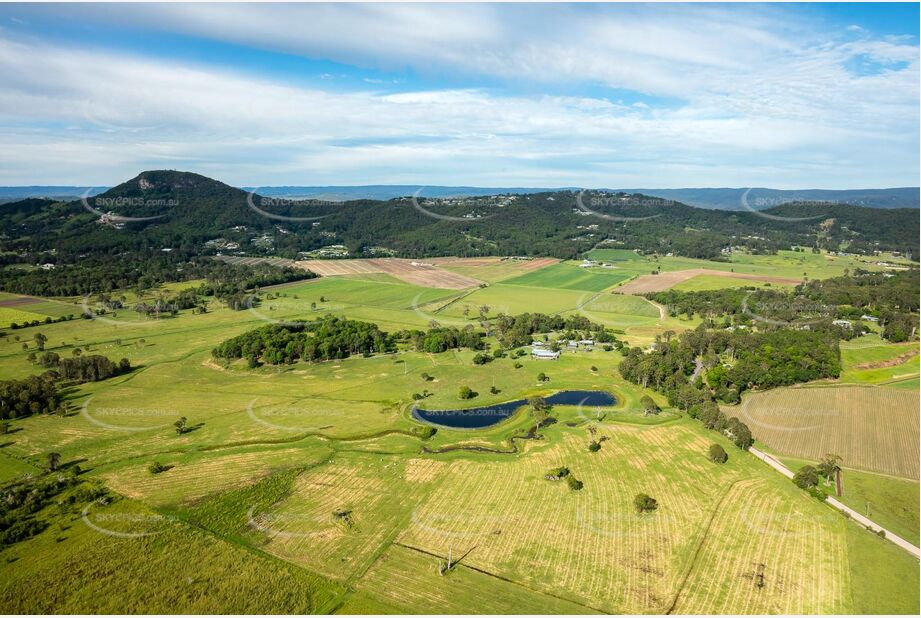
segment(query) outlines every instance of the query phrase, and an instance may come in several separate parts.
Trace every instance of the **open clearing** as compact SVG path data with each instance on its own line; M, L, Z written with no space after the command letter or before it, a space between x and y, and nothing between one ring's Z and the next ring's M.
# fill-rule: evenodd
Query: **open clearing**
M295 261L294 266L312 271L322 276L357 275L372 273L384 273L397 278L409 284L442 289L464 289L481 285L481 281L464 275L439 268L431 262L392 258L372 259L322 260Z
M561 263L548 266L520 276L504 280L504 284L511 285L592 291L601 291L613 286L629 277L629 274L615 270L611 270L596 268L583 268L572 263Z
M665 272L655 275L648 274L640 276L619 287L616 291L626 294L642 294L666 290L681 283L689 281L698 276L706 276L710 278L719 277L784 285L796 285L802 281L796 279L763 275L710 270L702 268Z
M727 415L737 416L749 425L755 438L780 453L818 461L828 452L842 457L845 466L917 480L919 476L918 448L919 442L919 396L916 390L852 386L831 386L827 387L785 388L746 395L741 406L723 408Z

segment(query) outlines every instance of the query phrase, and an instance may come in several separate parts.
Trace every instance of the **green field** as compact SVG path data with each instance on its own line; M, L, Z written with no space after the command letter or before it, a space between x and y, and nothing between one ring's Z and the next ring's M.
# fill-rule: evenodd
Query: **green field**
M884 271L885 267L877 266L875 262L885 260L893 263L910 264L902 259L881 256L877 258L836 256L825 253L815 254L809 252L779 251L777 255L754 255L742 253L733 253L726 262L719 262L674 256L639 256L631 251L611 249L596 249L588 253L588 258L613 262L619 269L632 274L646 274L660 266L663 272L696 268L799 279L805 274L811 279L820 279L844 275L845 270L853 271L859 268L872 271Z
M647 343L666 330L692 328L700 322L661 317L659 308L645 299L606 292L602 274L559 263L512 280L466 291L425 289L382 277L333 277L274 287L253 310L232 311L212 299L207 313L146 320L127 310L100 320L79 320L8 332L0 340L0 370L5 379L40 373L27 359L36 331L49 337L45 349L69 356L75 346L116 359L126 357L136 369L125 375L68 389L69 414L18 419L0 442L0 483L14 482L43 471L48 452L59 452L65 465L80 465L83 479L104 484L115 498L111 503L46 507L39 516L49 526L36 536L0 551L0 606L5 612L302 613L793 613L918 612L918 594L897 590L918 579L918 562L804 493L757 459L670 407L662 395L626 382L616 369L622 357L617 351L566 351L558 361L502 358L477 366L472 350L429 354L410 351L330 362L247 369L245 362L216 364L210 352L219 342L270 322L332 314L377 322L384 330L479 323L478 309L486 304L490 316L528 312L580 314L623 331L630 343ZM425 389L427 409L485 406L566 389L606 390L617 397L617 405L602 409L556 406L540 440L519 439L532 424L526 409L487 430L440 429L427 441L413 435L412 394ZM870 501L883 523L917 538L918 516L905 513L913 488L882 476L846 472L846 499ZM845 367L892 357L895 348L879 342L845 357ZM567 466L585 485L580 492L543 477L556 466ZM632 499L640 491L655 496L661 508L643 517L633 512ZM730 461L718 466L705 457L712 443L724 445ZM639 401L647 394L665 409L659 416L646 416ZM609 260L646 266L644 258L618 251ZM178 436L170 424L183 415L194 430ZM437 567L450 555L461 563L442 577ZM457 398L461 385L479 393L469 402ZM592 433L605 439L599 452L588 451ZM753 572L761 564L766 586L756 589ZM157 475L147 469L155 461L168 467Z
M618 270L609 270L601 268L583 268L573 263L561 263L553 265L513 278L503 280L503 284L562 289L567 289L599 292L615 285L628 278L629 275Z

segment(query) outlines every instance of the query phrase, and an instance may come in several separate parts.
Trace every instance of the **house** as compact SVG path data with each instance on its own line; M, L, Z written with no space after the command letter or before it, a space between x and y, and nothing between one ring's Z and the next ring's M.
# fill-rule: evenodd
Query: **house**
M851 322L848 320L838 319L840 320L833 320L833 325L838 326L844 328L850 329L852 326Z
M549 350L537 348L532 348L531 354L533 358L538 359L556 360L559 359L560 353Z
M877 317L872 316L864 314L859 318L863 320L876 323L877 322L879 322L879 318Z

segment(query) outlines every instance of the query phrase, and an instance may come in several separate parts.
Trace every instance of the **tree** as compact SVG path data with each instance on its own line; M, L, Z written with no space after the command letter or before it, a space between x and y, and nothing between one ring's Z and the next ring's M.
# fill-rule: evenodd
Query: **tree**
M810 465L805 465L796 472L792 480L795 485L802 489L809 489L814 487L818 484L819 478L818 470L814 467Z
M465 385L460 387L459 392L459 398L463 400L471 399L475 397L475 392L469 387Z
M183 416L174 423L174 426L176 430L177 436L186 433L187 429L187 419Z
M169 469L169 467L164 465L159 462L155 461L149 465L148 469L150 473L154 474L158 474L165 471Z
M584 486L583 482L575 478L573 475L569 474L566 477L567 484L570 490L577 491L581 490Z
M52 452L47 455L46 461L48 470L52 472L57 470L60 464L61 456L58 452Z
M45 344L47 341L47 337L43 334L39 332L34 334L33 338L39 351L43 351Z
M637 513L643 513L655 511L658 507L657 501L655 499L644 493L638 493L634 499L634 507Z
M642 405L644 411L644 415L653 415L658 414L661 410L654 400L648 395L643 395L640 401L641 407Z
M721 445L717 444L712 444L709 449L708 458L715 463L721 464L725 463L728 459L728 455Z
M10 427L11 425L9 421L3 421L1 422L0 423L0 434L1 434L5 435L9 433Z
M828 453L824 457L817 467L819 474L829 480L833 480L840 469L840 463L842 459L840 456Z
M432 381L434 380L434 376L433 378L429 373L423 372L420 376L423 380L427 382Z

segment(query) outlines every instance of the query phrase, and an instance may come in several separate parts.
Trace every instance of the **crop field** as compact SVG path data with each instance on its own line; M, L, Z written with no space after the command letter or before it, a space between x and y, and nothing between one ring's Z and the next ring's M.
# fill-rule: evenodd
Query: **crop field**
M695 291L705 291L729 288L742 287L768 288L789 287L794 284L792 278L784 283L776 281L767 281L761 278L756 279L729 277L720 275L700 274L692 277L671 287L671 289L688 292Z
M725 408L727 415L736 415L749 425L755 438L778 452L806 459L819 460L828 452L841 456L845 466L917 480L919 476L918 452L919 436L919 391L880 387L838 386L840 387L784 388L746 396L739 408Z
M310 260L294 262L295 266L309 270L325 277L341 275L358 275L374 273L386 273L409 284L442 289L463 289L477 286L482 282L461 274L436 267L430 262L391 258L373 259L325 260Z
M559 259L553 258L516 259L508 258L434 258L427 260L442 269L461 274L485 282L494 283L524 274L558 263Z
M92 517L51 505L41 513L45 531L0 552L0 608L9 612L478 613L482 612L627 613L917 611L917 597L880 592L917 579L917 563L802 492L761 462L668 405L665 396L626 382L616 369L623 357L618 351L564 351L559 361L502 358L477 366L471 349L433 354L410 351L318 363L247 368L246 362L217 363L210 351L223 340L269 323L334 314L378 323L384 330L478 323L480 312L580 314L624 332L618 337L645 346L665 330L681 331L700 322L662 316L658 306L640 297L571 285L585 271L566 263L480 259L437 262L439 269L484 281L539 276L530 286L501 282L463 290L409 284L386 272L344 274L267 288L261 304L238 312L211 298L208 313L148 319L131 311L13 331L0 338L0 372L6 380L43 371L28 361L36 331L47 336L46 349L69 357L78 346L86 353L129 359L134 370L124 375L67 389L68 414L16 419L0 444L0 482L16 481L43 471L48 452L59 452L64 466L81 466L81 478L107 486L115 500L107 505L92 504ZM846 466L917 479L918 391L911 388L839 387L776 390L744 398L756 438L807 459L832 451L844 455ZM440 427L428 440L413 432L412 395L426 390L426 409L486 406L569 389L605 390L618 400L610 407L555 406L541 440L519 438L533 424L525 408L493 427L476 431ZM917 360L871 369L860 365L890 362L911 348L886 344L874 335L844 347L845 373L860 382L873 371L901 372ZM898 506L910 497L904 485L849 484L855 498L892 505L885 521L911 528ZM804 431L765 431L763 424L798 428L805 420L789 410L835 410L838 417ZM585 484L579 492L544 475L562 465ZM632 506L638 491L655 496L659 510L640 517ZM718 466L705 456L712 442L725 446L730 461ZM79 308L72 300L35 299L21 306ZM664 411L646 417L640 399L648 394ZM607 258L645 266L645 258L629 252ZM178 436L171 423L186 416L190 431ZM444 576L437 571L448 556L459 562ZM599 452L589 452L590 427L602 444ZM458 399L461 385L478 392L471 401ZM138 538L109 535L108 531L152 533ZM861 561L874 564L874 573L861 572Z
M648 274L638 277L620 287L618 291L625 294L642 294L666 290L681 284L691 284L690 290L701 289L717 289L713 287L697 288L693 282L697 277L706 276L709 283L721 278L759 284L768 283L780 285L795 285L802 280L757 274L730 272L722 272L703 269L689 269L687 270L664 271L656 275ZM722 287L731 287L727 285L717 286Z
M591 291L599 292L615 285L629 277L627 273L599 268L583 268L572 263L561 263L545 267L527 274L504 280L503 284L537 287Z

